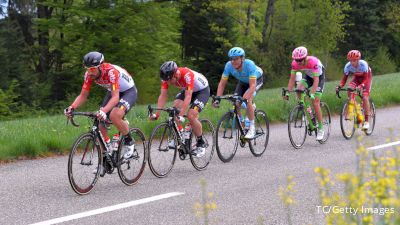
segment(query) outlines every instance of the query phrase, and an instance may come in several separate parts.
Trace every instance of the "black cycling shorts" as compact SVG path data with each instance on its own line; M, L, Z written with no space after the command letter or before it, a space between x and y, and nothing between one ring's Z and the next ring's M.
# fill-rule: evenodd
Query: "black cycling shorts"
M193 109L197 106L198 112L201 112L205 106L208 101L210 95L210 91L209 87L207 87L199 91L195 92L192 93L191 103L190 108ZM178 99L183 101L185 97L185 90L181 90L176 96L175 99Z
M135 86L133 86L133 87L123 92L121 92L119 93L119 97L120 99L118 103L115 107L123 109L125 112L125 114L130 110L132 106L134 106L137 99L137 90ZM112 92L108 91L102 102L101 107L104 107L108 102L111 98L111 93Z
M250 84L239 81L234 92L234 95L242 96L243 98L244 93L249 89L249 85ZM256 82L256 91L254 94L255 97L256 92L261 88L263 84L263 76L262 76L258 78Z

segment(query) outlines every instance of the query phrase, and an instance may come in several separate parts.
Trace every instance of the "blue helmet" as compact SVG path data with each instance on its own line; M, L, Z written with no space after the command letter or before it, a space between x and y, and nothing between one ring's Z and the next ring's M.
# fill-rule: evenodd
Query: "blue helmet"
M234 47L230 49L228 53L228 57L234 57L241 56L245 56L245 52L242 48L238 47Z

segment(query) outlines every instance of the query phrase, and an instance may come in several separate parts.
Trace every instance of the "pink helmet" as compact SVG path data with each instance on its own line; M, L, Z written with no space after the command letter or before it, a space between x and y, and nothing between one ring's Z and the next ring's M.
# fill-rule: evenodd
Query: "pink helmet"
M307 56L308 52L306 47L302 46L295 48L292 53L292 57L294 60L298 60L303 59Z

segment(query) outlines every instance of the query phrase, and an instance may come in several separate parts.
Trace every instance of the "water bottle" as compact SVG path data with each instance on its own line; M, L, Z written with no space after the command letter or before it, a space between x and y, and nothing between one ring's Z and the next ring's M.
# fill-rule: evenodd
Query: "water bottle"
M188 140L190 137L191 130L191 126L190 123L187 123L184 130L183 135L184 140Z
M117 134L114 134L111 142L112 146L112 150L115 151L119 150L118 149L118 145L119 139L120 138L119 133L115 133Z
M244 122L245 127L244 125L245 130L246 129L249 129L250 125L250 121L248 117L246 115Z
M357 119L359 124L363 123L364 119L364 116L362 111L361 110L361 106L358 102L356 106L356 111Z

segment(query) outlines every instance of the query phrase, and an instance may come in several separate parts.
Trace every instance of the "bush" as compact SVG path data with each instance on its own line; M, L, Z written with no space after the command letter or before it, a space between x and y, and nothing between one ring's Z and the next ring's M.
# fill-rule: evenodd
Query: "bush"
M396 72L397 68L395 63L392 59L387 47L379 47L377 52L375 56L369 62L373 72L374 75L386 74Z

